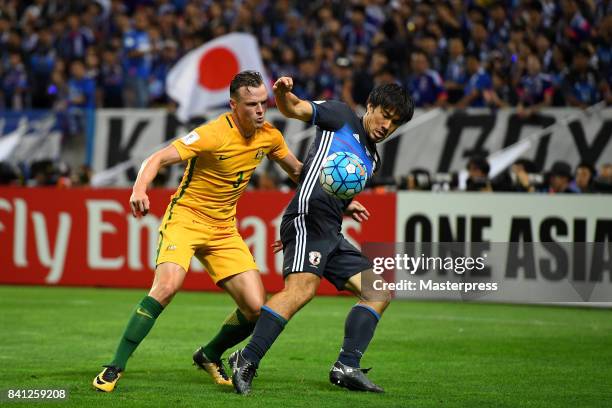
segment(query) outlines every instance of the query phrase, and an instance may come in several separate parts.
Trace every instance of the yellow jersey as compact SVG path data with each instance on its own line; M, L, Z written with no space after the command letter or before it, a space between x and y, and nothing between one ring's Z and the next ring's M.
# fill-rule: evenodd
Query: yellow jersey
M243 137L234 122L230 113L226 113L191 131L188 135L171 143L177 150L182 160L189 160L181 182L169 206L184 206L208 219L222 223L233 221L236 211L236 205L241 193L245 190L254 171L266 155L271 160L281 160L290 152L280 131L267 121L250 138Z

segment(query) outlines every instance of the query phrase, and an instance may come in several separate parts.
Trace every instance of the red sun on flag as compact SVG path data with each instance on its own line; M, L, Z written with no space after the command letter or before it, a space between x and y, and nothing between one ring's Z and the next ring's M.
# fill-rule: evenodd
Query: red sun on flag
M236 56L232 51L225 47L214 47L203 54L199 62L199 73L198 82L203 88L215 91L223 90L228 87L233 78L239 71L239 62Z

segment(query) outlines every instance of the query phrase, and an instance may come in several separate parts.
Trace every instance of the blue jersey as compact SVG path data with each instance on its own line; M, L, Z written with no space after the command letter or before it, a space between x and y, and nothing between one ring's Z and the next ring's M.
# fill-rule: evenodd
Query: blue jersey
M93 79L85 77L81 79L70 79L68 82L68 99L71 107L88 108L95 108L95 83ZM76 101L82 97L84 99L80 102Z
M445 79L459 84L464 84L467 82L467 78L465 66L465 59L461 56L456 59L449 61L445 73Z
M337 101L312 102L313 110L312 123L317 126L316 137L310 148L305 160L296 192L283 217L282 223L292 222L295 218L299 217L311 225L323 235L327 232L336 229L340 231L344 211L351 201L337 198L325 192L319 182L319 174L325 158L336 152L350 152L358 156L366 167L369 181L376 167L377 157L375 145L368 137L361 120L347 104Z
M587 105L591 105L601 101L602 97L599 91L600 78L597 72L594 69L590 68L585 72L581 73L574 71L570 72L565 78L564 86L565 94L574 96L578 101Z
M468 95L475 91L479 91L479 96L473 100L470 106L475 107L483 107L486 105L484 100L483 93L486 90L492 90L492 81L490 76L486 72L483 68L480 68L479 71L472 75L469 80L464 90L464 94Z
M130 57L126 55L124 62L126 71L129 75L127 76L145 78L149 76L151 71L152 59L148 53L151 51L151 45L148 33L143 31L135 30L131 30L124 35L123 44L124 51L128 54L133 51L137 51L144 52L144 55L137 57Z
M552 79L548 74L540 73L534 76L528 75L523 76L520 80L518 88L518 94L522 103L527 106L536 105L543 102L546 95L553 95L553 84Z
M414 75L410 77L407 82L407 87L414 100L416 107L426 107L435 104L440 99L446 98L446 94L441 77L435 70L427 70L426 72L420 75Z

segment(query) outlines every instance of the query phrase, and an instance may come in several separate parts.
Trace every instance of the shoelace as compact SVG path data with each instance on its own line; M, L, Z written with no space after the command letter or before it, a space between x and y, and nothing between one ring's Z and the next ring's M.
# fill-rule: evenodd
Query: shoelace
M102 376L103 381L111 382L115 380L118 377L119 371L116 367L112 366L102 366L106 368Z
M252 381L253 377L257 376L256 368L255 364L251 363L252 362L247 362L241 374L241 379L246 382L250 383Z

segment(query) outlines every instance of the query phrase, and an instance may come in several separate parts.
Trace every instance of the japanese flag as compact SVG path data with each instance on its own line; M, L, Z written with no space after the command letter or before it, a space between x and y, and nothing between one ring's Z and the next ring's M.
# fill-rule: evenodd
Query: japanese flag
M264 68L256 39L253 35L244 33L231 33L217 38L191 51L178 61L168 74L166 82L166 93L179 104L177 115L180 121L187 121L190 117L202 115L207 109L228 104L229 98L229 86L231 81L236 74L245 70L254 70L262 73L265 85L269 84Z

